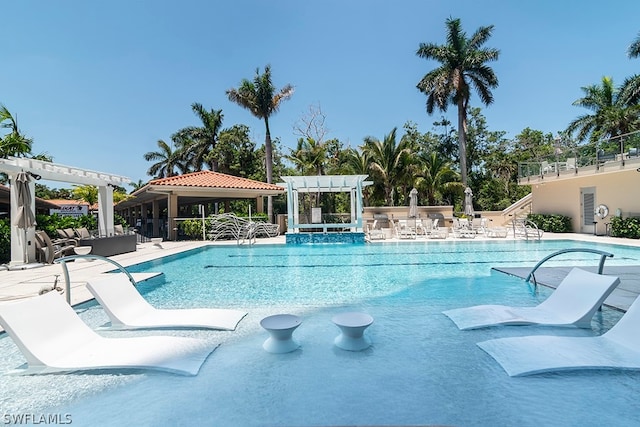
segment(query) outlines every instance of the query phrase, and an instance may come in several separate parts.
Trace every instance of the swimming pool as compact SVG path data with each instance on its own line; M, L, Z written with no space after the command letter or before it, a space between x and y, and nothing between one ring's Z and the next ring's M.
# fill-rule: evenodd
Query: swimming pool
M621 313L607 309L596 315L592 330L533 327L518 327L460 331L440 312L450 308L486 303L534 305L550 292L544 289L536 297L522 280L491 271L492 266L531 266L551 252L569 247L599 248L616 254L606 265L640 264L640 250L620 246L585 244L563 241L458 242L412 244L221 247L211 247L136 266L129 271L163 271L165 283L151 282L140 286L148 301L162 307L217 306L246 309L249 313L235 332L181 331L108 332L109 336L166 334L198 337L223 344L211 355L195 378L158 373L61 375L33 377L4 377L0 389L2 413L25 413L70 414L74 425L217 425L226 426L438 424L447 425L638 425L637 397L640 390L640 373L591 371L512 378L474 343L498 337L551 333L560 335L591 336L604 332L616 322ZM367 312L376 319L367 332L374 346L360 353L345 352L332 346L338 330L330 318L337 313L354 310ZM267 335L258 324L261 318L274 313L294 313L304 318L294 336L302 347L294 353L276 355L265 353L261 346ZM0 338L0 369L4 372L24 362L8 337ZM594 255L574 253L552 261L548 265L595 265L599 259ZM106 316L98 306L83 307L81 317L93 328L106 322Z

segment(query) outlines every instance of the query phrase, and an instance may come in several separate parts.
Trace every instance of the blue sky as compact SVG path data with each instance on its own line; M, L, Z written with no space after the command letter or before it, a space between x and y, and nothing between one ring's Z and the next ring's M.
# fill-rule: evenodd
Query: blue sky
M599 83L604 75L613 77L615 84L640 71L640 59L629 60L625 50L640 32L640 2L616 0L606 2L590 0L456 0L389 1L369 0L237 0L219 1L113 0L106 2L78 0L25 0L2 2L0 28L3 44L0 56L0 101L17 117L22 132L34 139L33 152L51 154L57 163L124 175L133 181L149 179L143 153L156 150L158 138L170 142L170 135L182 127L199 124L190 107L193 102L224 111L223 127L246 123L258 147L264 140L264 124L227 99L225 91L254 76L256 68L271 64L274 84L279 88L290 82L296 91L271 120L272 137L280 137L286 154L296 143L293 127L313 105L319 105L326 116L327 137L340 139L345 145L358 146L366 136L382 137L411 119L422 132L430 131L443 114L426 115L425 98L415 87L422 76L438 65L414 55L421 42L445 43L445 20L449 17L459 18L468 35L484 24L496 26L487 46L501 50L499 61L491 64L499 79L494 105L483 109L490 130L503 130L512 138L526 127L552 133L564 129L571 120L587 111L571 105L582 95L581 87ZM455 109L450 108L445 116L455 123ZM472 97L472 106L480 106L477 96Z

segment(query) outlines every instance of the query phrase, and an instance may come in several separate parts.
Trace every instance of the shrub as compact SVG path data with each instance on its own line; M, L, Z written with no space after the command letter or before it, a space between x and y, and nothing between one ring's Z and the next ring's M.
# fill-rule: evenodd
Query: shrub
M86 228L90 230L95 230L97 227L97 221L95 217L91 215L84 215L79 217L63 216L56 214L48 215L36 214L37 229L45 231L51 238L58 238L56 229L75 228Z
M192 239L202 239L202 219L194 219L192 220L186 220L181 223L179 227L183 234L187 236Z
M6 263L10 261L11 257L10 253L11 247L10 237L11 233L10 220L8 219L0 219L0 263Z
M630 217L624 219L620 217L615 216L611 218L611 226L610 231L612 236L616 237L620 237L636 239L640 239L640 218L636 217Z
M527 219L534 223L540 229L546 232L561 233L565 233L572 232L571 218L563 215L555 214L529 214Z

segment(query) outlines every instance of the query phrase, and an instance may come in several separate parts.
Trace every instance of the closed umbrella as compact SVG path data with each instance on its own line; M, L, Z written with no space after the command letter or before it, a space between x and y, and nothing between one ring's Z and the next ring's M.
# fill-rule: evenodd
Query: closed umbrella
M474 214L473 201L473 195L472 190L468 187L467 187L464 192L465 196L464 201L464 211L465 215L469 216L473 216Z
M24 229L24 242L23 246L24 252L24 263L28 263L27 246L27 229L36 225L36 219L31 207L32 199L29 185L30 181L29 175L23 171L18 173L15 180L15 190L17 193L17 213L14 219L12 217L12 224L20 229Z
M409 215L407 215L411 218L416 218L417 216L417 196L418 192L414 187L410 192L410 196Z

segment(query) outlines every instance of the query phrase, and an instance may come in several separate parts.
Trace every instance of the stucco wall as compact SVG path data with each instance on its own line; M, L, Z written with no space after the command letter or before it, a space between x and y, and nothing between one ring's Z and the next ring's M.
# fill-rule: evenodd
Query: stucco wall
M603 204L609 208L609 217L599 221L603 223L610 221L611 216L615 215L617 209L621 210L623 216L640 213L640 174L634 169L624 170L578 176L569 179L553 180L532 185L532 212L544 214L562 214L572 218L573 231L578 232L588 232L581 228L582 209L581 202L581 189L590 188L595 188L595 206ZM603 225L599 225L599 232L603 230Z

